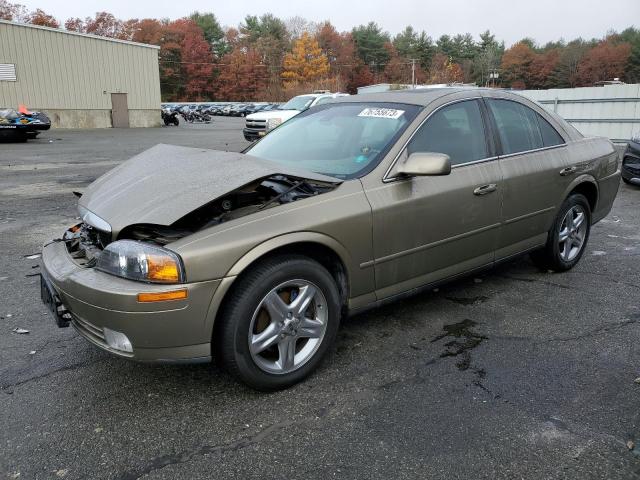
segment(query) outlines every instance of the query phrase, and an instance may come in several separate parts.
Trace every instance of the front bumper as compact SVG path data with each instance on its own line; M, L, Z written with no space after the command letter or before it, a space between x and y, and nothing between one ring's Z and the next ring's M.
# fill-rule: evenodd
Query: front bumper
M640 186L640 160L635 160L634 162L628 161L628 163L623 164L621 171L622 177L628 182Z
M212 298L221 280L173 285L148 284L124 279L78 265L70 256L63 241L45 246L42 253L42 273L69 316L71 325L85 338L95 345L115 355L141 361L166 362L204 362L211 360L211 322L207 322ZM137 302L138 293L169 291L184 287L188 292L187 299L147 303ZM105 339L104 328L125 334L133 348L132 353L111 348Z
M264 136L267 132L264 130L259 130L248 128L244 128L243 130L244 138L248 141L255 141Z

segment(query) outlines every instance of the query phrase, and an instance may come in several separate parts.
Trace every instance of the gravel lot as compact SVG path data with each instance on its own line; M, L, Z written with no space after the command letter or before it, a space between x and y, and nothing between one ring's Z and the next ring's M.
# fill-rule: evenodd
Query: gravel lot
M73 193L125 159L159 142L240 151L246 144L241 135L242 119L217 118L213 124L139 130L51 131L26 144L0 144L0 452L0 478L134 479L463 478L520 478L625 479L640 478L640 384L633 381L640 376L640 189L622 185L612 213L594 228L583 260L573 271L562 274L540 274L525 257L477 277L463 280L433 291L344 321L335 350L316 375L290 390L272 394L250 392L213 366L154 366L126 362L102 353L69 329L58 329L39 300L37 259L27 258L76 219ZM28 329L30 334L12 334L14 327Z

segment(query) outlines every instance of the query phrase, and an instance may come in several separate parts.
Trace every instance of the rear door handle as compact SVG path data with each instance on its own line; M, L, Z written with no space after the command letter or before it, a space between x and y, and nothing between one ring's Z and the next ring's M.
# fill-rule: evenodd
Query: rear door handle
M573 166L572 167L568 167L564 168L559 172L561 176L565 176L575 172L577 169L577 167Z
M488 184L486 185L480 186L474 189L473 194L479 196L488 194L497 190L497 185L495 184Z

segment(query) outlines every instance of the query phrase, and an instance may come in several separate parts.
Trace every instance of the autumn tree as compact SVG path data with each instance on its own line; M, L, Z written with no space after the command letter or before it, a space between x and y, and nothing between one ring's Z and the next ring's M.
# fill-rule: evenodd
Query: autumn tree
M57 19L38 8L34 11L30 13L28 17L27 22L34 25L44 26L54 28L59 28L60 25Z
M560 52L558 48L553 48L544 52L535 54L530 66L530 69L527 81L527 88L542 89L552 88L554 85L554 79L553 74L556 70L560 57Z
M570 42L560 50L558 62L551 76L550 84L557 88L571 88L578 86L578 68L583 57L591 47L593 46L581 39L577 39Z
M510 48L506 50L502 58L501 66L502 76L502 81L508 86L515 88L526 88L529 79L531 66L535 58L535 53L529 44L525 42L518 42Z
M255 50L238 47L231 52L227 54L222 58L219 75L217 79L217 84L216 97L225 100L246 101L258 99L268 84L269 76L265 65L261 63L261 54Z
M457 83L463 81L463 73L461 67L451 59L440 53L437 53L433 58L431 67L429 73L429 81L435 84L448 83Z
M300 38L294 42L291 53L287 53L284 58L283 65L284 70L282 76L285 85L297 82L307 82L316 80L326 75L329 71L329 65L327 57L322 51L317 40L310 36L308 32L303 32Z
M261 63L267 65L267 71L269 76L270 96L278 96L281 88L281 71L284 54L289 50L290 44L290 36L285 24L282 20L270 14L264 14L259 17L250 15L246 16L244 22L240 26L240 43L247 48L257 51L261 57Z
M28 23L29 13L23 5L19 4L15 4L6 0L0 0L0 19L5 20L18 22L23 23Z
M131 40L140 43L155 45L159 46L163 43L164 31L165 25L156 19L148 19L139 20L136 25L132 35Z
M346 89L348 93L353 94L357 94L357 88L363 86L369 85L373 83L375 78L373 74L368 66L361 63L350 69L350 73L347 79Z
M600 81L610 80L623 77L626 65L631 52L631 45L627 43L621 43L616 45L612 40L607 39L588 51L579 63L577 75L578 82L583 85L592 85Z

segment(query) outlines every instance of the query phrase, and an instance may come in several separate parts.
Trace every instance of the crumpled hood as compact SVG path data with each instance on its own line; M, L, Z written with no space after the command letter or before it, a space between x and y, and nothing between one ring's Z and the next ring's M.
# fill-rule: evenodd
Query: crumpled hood
M143 152L108 172L89 185L79 200L80 211L88 210L110 224L114 240L122 229L130 225L144 223L168 226L199 207L249 183L277 174L332 183L341 183L339 179L314 173L303 169L292 168L243 154L160 144Z

